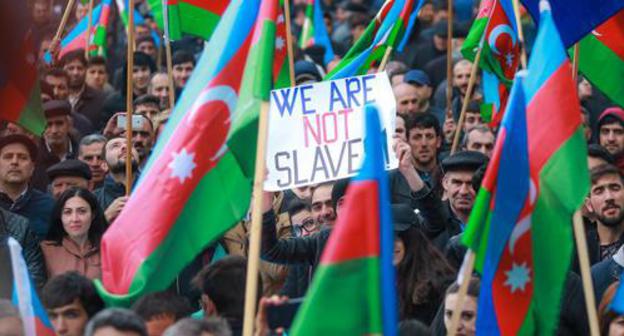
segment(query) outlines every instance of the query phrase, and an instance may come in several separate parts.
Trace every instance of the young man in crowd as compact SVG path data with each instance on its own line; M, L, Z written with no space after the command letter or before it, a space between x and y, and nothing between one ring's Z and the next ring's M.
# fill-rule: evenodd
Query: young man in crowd
M421 178L434 190L438 189L441 176L441 172L439 168L438 154L442 144L442 132L439 122L433 115L428 114L424 114L411 118L406 121L407 139L412 151L411 153L414 160L414 165Z
M624 109L617 107L611 107L603 111L598 120L597 128L598 130L598 143L602 146L613 156L616 161L616 165L621 169L624 169Z
M91 280L75 272L67 272L49 280L43 290L41 299L56 334L60 336L83 336L88 320L104 308L104 303L98 294Z
M106 95L110 94L113 90L112 86L108 83L108 74L106 68L106 59L101 56L91 56L89 59L87 64L85 81L88 86Z
M176 92L176 97L183 90L195 67L196 61L192 54L183 50L175 52L172 58L173 71L172 73L174 81Z

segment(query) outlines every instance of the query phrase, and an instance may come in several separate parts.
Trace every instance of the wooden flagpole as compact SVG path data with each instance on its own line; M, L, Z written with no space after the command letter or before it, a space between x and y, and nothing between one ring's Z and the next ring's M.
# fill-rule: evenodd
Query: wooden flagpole
M69 1L66 7L60 23L57 29L57 31L51 43L53 46L59 43L62 34L69 19L69 16L74 6L75 0L69 0Z
M289 65L289 73L291 87L296 85L295 81L294 64L294 55L292 37L290 15L290 0L284 0L284 17L286 29L286 33L287 53Z
M453 8L454 2L453 0L448 0L448 6L447 13L448 11L447 28L447 53L446 57L447 65L446 74L447 72L446 99L447 117L450 115L452 118L452 98L453 88L452 84L453 80L453 67L452 50L453 28L454 12Z
M134 64L133 60L134 44L135 39L134 38L135 31L134 26L134 0L128 0L128 10L127 31L128 35L127 48L127 66L126 109L126 144L127 148L126 163L126 196L130 195L132 184L132 159L133 161L132 152L133 147L132 142L132 127L133 105L133 70Z
M86 35L85 46L85 57L88 61L90 54L91 35L93 16L93 0L89 0L88 7L88 18Z
M447 330L447 335L451 336L455 336L457 332L465 298L467 296L468 288L474 268L476 255L472 249L468 249L464 258L458 279L458 281L460 286L457 295L456 305L452 309L450 330Z
M572 66L573 71L572 75L574 80L576 81L578 77L580 50L579 43L574 44Z
M253 332L253 326L255 319L256 300L258 291L258 277L260 258L260 249L262 230L262 218L263 186L265 178L266 168L265 161L267 141L269 102L262 102L259 117L255 170L253 187L252 218L250 232L246 282L243 331L243 336L252 336Z
M459 140L465 118L465 114L473 92L477 76L478 67L483 49L482 44L480 44L473 64L466 93L463 100L461 112L458 121L455 132L451 149L451 155L457 151L459 144Z
M386 66L393 51L393 47L392 46L388 46L385 52L380 64L378 68L378 72L382 72L384 71Z
M172 52L170 43L169 28L168 15L167 0L163 0L162 2L164 18L163 16L164 31L165 29L164 39L166 56L166 60L168 83L170 113L172 113L175 105L175 88L173 79L172 58Z
M573 220L574 233L576 241L576 247L579 259L580 268L587 313L591 336L599 336L599 328L593 287L590 268L585 231L580 210L577 210L574 215Z
M520 44L520 62L523 69L527 69L527 56L526 47L524 41L524 36L522 26L519 0L512 0L515 19L518 31L518 40Z

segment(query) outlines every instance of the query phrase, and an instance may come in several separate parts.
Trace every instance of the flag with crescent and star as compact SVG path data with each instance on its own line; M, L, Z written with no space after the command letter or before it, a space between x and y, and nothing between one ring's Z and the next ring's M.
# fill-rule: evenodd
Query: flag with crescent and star
M232 1L218 25L197 66L138 183L123 210L104 235L101 245L102 279L95 282L98 291L109 305L128 305L143 294L166 289L183 268L208 245L237 223L247 212L251 197L257 132L257 124L260 102L268 100L269 92L285 58L284 38L276 35L286 30L277 27L280 22L278 0Z
M483 277L478 305L477 332L482 335L517 335L554 334L558 325L561 299L564 285L570 265L572 249L572 215L580 206L589 189L589 176L586 163L587 150L571 66L552 18L548 1L541 1L542 13L538 33L528 69L516 75L491 162L488 167L462 240L476 255L476 269Z

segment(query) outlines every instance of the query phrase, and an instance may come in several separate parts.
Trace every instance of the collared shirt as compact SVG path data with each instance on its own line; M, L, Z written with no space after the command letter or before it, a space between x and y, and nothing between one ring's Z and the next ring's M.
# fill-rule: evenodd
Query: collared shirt
M68 97L68 100L73 110L77 104L80 100L84 91L85 91L85 85L84 84L80 91L76 94L72 94L70 93Z
M67 158L69 153L73 153L73 147L72 142L68 137L67 139L68 145L68 149L63 155L59 157L60 161L65 161ZM48 152L51 153L53 153L51 148L44 139L44 143Z

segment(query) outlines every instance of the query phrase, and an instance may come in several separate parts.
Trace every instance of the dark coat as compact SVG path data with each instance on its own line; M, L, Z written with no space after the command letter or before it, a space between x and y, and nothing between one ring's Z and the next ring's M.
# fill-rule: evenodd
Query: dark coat
M49 151L44 139L42 138L39 144L39 149L34 172L31 181L30 185L40 191L47 192L47 188L50 181L47 174L47 169L61 161L57 155ZM76 159L78 151L79 144L74 138L70 136L69 139L71 145L69 151L66 156L66 159Z
M3 193L0 193L0 207L6 210L22 216L28 219L31 229L39 240L43 240L47 234L51 215L55 203L51 196L33 188L29 188L26 192L15 200L15 202L7 195Z
M125 194L125 186L123 183L119 183L115 182L113 178L108 174L104 179L102 186L94 191L94 194L104 212L116 198L126 195Z
M609 286L620 279L620 276L624 270L624 267L615 262L614 258L608 258L598 263L591 268L592 281L594 285L594 289L596 301L596 304L600 302L604 293Z
M41 289L44 285L46 281L46 271L44 259L37 239L31 229L27 218L10 212L0 208L0 236L7 234L15 239L22 246L22 253L31 276L37 288Z
M97 129L101 129L102 123L102 113L106 96L101 92L92 88L87 85L86 84L84 89L78 101L73 108L73 112L85 116L91 123L92 127L96 127Z

